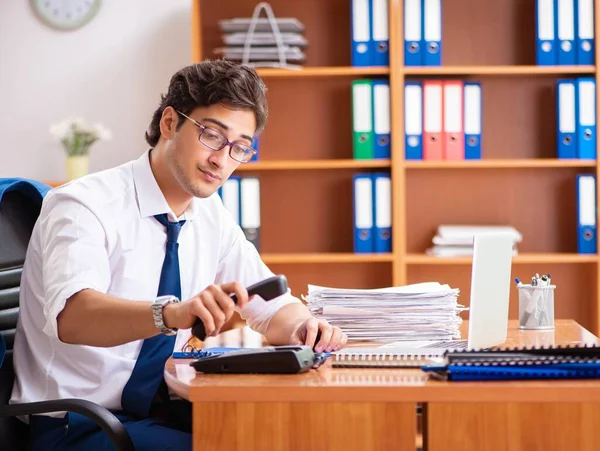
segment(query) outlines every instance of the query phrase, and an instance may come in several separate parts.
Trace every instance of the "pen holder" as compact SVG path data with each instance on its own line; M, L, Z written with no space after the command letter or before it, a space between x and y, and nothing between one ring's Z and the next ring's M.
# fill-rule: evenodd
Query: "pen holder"
M524 285L518 288L519 298L519 329L554 329L554 291L556 287L553 285L543 287L528 285Z

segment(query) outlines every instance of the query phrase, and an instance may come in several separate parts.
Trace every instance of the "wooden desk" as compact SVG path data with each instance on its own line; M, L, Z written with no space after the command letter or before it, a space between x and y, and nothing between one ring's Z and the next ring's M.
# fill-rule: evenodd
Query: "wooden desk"
M170 388L194 405L194 450L402 450L414 451L416 432L416 404L424 403L424 445L427 450L567 450L597 450L600 444L600 380L502 382L443 382L431 380L420 369L392 369L332 368L329 363L316 370L297 375L197 375L187 360L170 360L165 369L165 378ZM507 346L521 346L582 343L597 344L598 339L573 321L557 321L555 331L520 331L514 321L510 322Z

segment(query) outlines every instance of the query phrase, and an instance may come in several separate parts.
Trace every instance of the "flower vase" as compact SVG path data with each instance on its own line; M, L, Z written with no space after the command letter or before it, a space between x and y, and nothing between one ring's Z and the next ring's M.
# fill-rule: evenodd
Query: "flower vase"
M89 172L89 155L74 155L72 156L67 156L66 161L66 172L67 180L72 180L81 177L85 175Z

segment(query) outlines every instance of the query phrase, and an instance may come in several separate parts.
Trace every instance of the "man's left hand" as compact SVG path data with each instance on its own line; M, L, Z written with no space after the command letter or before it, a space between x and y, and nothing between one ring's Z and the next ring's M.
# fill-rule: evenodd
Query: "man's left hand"
M298 326L290 338L290 343L298 345L300 344L309 346L314 348L316 352L329 352L336 351L345 346L347 342L347 338L346 334L342 332L340 328L331 326L326 320L319 320L313 317L307 319ZM315 347L315 342L318 332L320 332L320 339Z

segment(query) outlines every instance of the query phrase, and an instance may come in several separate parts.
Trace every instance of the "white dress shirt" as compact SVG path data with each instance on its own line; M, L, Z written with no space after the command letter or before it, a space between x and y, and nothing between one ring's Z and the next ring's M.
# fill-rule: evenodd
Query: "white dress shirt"
M152 301L157 295L160 275L165 253L166 229L152 216L168 212L170 221L186 219L178 240L182 298L186 300L199 293L209 285L237 281L246 286L273 275L223 205L217 193L206 199L194 198L188 210L178 219L170 209L152 173L147 150L139 159L115 168L89 175L52 190L46 196L28 248L21 284L20 311L14 347L14 360L16 376L11 402L16 403L68 398L86 399L110 409L120 410L122 391L132 372L144 340L107 348L67 344L58 339L57 318L69 297L81 290L90 288L110 295L135 301ZM257 296L239 312L254 330L264 334L270 319L284 304L300 301L289 293L267 302ZM175 349L180 349L190 336L190 329L178 331ZM105 324L107 333L113 325Z

